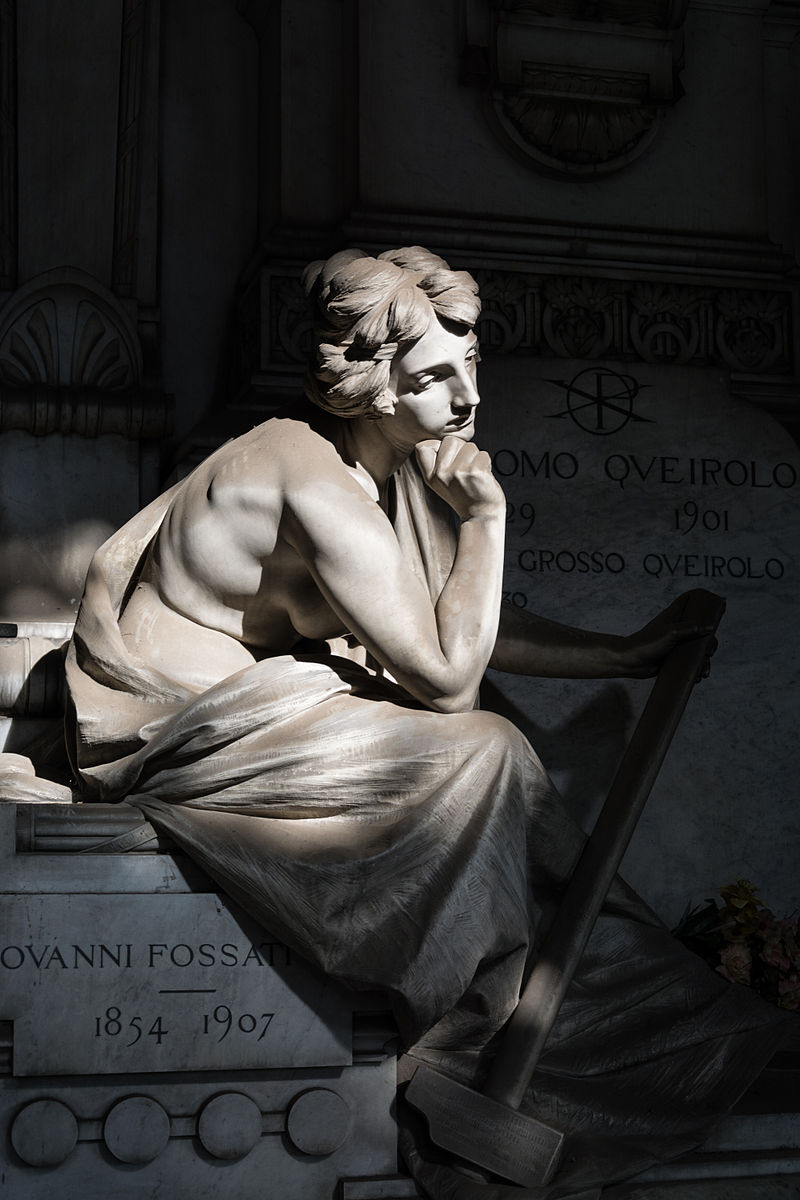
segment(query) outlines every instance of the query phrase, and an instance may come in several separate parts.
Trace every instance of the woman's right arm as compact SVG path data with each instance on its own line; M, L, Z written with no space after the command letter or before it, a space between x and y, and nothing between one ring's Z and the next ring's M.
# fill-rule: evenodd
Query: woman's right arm
M470 709L495 642L500 608L506 501L492 474L488 455L458 438L447 438L441 443L422 443L417 456L425 481L459 513L461 525L453 567L435 609L426 591L403 558L393 530L384 513L344 471L323 471L294 482L287 490L283 534L303 559L322 594L346 627L413 697L436 711L457 712Z

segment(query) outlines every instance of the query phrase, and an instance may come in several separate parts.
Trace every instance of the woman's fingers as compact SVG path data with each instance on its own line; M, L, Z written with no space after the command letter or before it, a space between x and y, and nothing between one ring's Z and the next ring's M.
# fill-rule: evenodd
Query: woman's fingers
M416 452L421 471L428 485L452 506L463 519L480 510L505 504L502 490L492 474L490 456L471 442L449 435L440 442L426 441L417 445Z

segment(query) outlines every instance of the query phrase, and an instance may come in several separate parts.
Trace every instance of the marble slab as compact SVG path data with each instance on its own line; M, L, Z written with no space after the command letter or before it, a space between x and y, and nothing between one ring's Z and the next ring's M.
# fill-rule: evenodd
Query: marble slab
M716 887L743 875L755 881L774 910L789 913L798 905L796 782L800 761L794 730L798 719L796 608L800 538L800 455L786 431L763 412L729 395L724 375L714 370L486 355L483 365L477 440L489 449L508 500L505 593L510 603L568 623L618 633L631 632L681 592L701 586L726 596L728 606L710 679L696 690L624 866L631 881L666 919L678 919L687 903L699 903ZM482 700L522 726L581 820L589 822L597 810L649 686L646 682L527 680L494 674Z
M277 1068L330 1067L352 1063L351 1007L342 990L309 969L297 956L213 895L157 896L41 895L0 901L0 990L4 998L0 1017L14 1022L14 1075L21 1076Z

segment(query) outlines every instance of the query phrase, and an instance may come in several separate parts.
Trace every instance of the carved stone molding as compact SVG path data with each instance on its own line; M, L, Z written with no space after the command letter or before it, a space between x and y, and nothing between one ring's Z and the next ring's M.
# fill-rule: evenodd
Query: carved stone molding
M498 8L519 13L527 12L533 15L574 20L603 21L662 29L680 28L684 20L688 6L687 0L499 0Z
M554 70L546 66L526 63L522 68L520 88L495 98L495 107L499 120L516 144L546 167L561 172L596 173L620 167L644 151L654 135L664 110L647 102L647 78L633 73Z
M13 1055L13 1021L5 1021L0 1021L0 1076L12 1075Z
M135 328L116 298L87 274L74 268L58 268L37 277L18 290L0 313L0 383L19 388L41 385L70 388L96 388L103 391L121 391L137 386L142 374L141 353Z
M479 322L482 353L527 354L547 357L626 360L658 365L720 365L742 375L791 376L794 365L793 336L794 292L789 286L768 288L697 286L667 282L472 269L480 287L483 308ZM271 375L297 374L307 362L312 327L299 279L300 267L264 267L258 281L241 297L238 372L241 385L246 377L266 386Z
M116 434L130 440L160 439L172 433L174 403L172 397L161 392L137 389L126 392L103 393L93 389L78 390L41 387L14 390L0 385L0 433L20 431L42 436L54 433L92 438L108 434Z
M239 294L235 308L232 340L228 354L228 395L233 398L270 393L279 402L282 394L297 394L297 375L306 367L311 346L312 324L300 278L304 264L262 267Z
M160 333L158 248L159 234L159 174L160 0L122 0L120 49L111 288L117 296L137 300L138 332L147 375L154 378L160 376Z
M720 365L743 374L790 376L794 368L793 327L794 293L789 287L765 289L680 285L671 283L617 280L574 276L543 276L475 270L484 306L479 323L482 347L487 352L532 354L569 358L630 360L654 364Z
M135 326L122 304L91 276L75 268L63 267L42 274L19 289L0 312L0 431L22 430L39 435L56 433L95 437L111 432L133 439L164 437L172 429L172 398L142 385L142 356Z
M683 94L677 78L682 65L681 30L689 0L647 0L639 5L632 0L482 0L491 12L480 34L474 16L476 0L470 0L466 22L468 59L475 62L476 46L468 44L484 37L486 60L490 65L486 80L493 119L505 141L531 161L552 173L569 176L598 175L618 170L640 155L652 141L666 112Z
M113 288L118 295L129 296L134 293L136 257L136 235L139 183L139 120L142 98L142 81L145 50L145 30L146 0L124 0L120 72L113 262Z

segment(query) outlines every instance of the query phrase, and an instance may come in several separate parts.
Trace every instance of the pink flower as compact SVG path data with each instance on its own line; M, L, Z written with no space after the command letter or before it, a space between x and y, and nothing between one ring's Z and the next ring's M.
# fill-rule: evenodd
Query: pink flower
M716 969L722 976L732 982L748 985L751 979L752 957L751 952L747 944L743 942L732 942L721 951L720 958L720 964Z
M763 945L760 954L761 959L767 964L784 971L789 970L791 965L789 957L785 954L783 944L779 934L776 934L764 939Z

